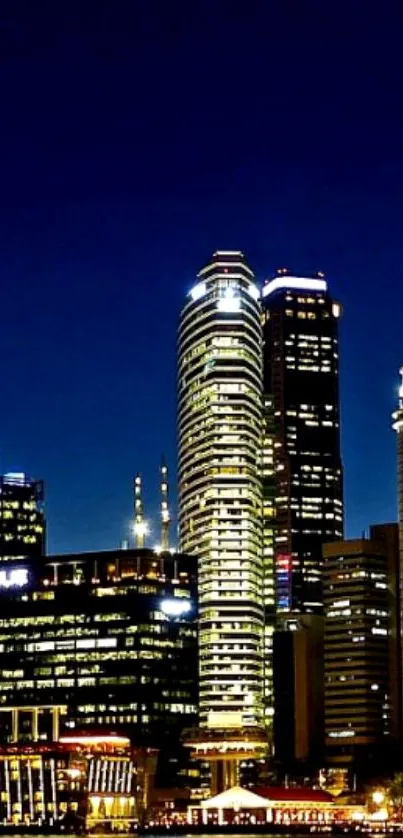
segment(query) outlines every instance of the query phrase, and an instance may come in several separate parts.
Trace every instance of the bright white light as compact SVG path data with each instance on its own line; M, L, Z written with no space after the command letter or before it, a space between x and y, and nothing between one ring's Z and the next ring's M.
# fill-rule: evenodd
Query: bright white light
M149 527L147 523L145 522L138 522L133 525L133 529L136 536L143 537L147 534L149 533Z
M206 283L204 282L200 282L193 287L189 293L193 301L196 301L206 294Z
M260 292L259 288L255 285L254 284L250 284L247 289L247 291L252 298L256 300L260 299Z
M166 599L161 601L160 606L161 610L168 616L179 616L183 614L188 613L191 609L191 604L188 600L180 598L176 598L174 599Z
M274 279L265 285L262 290L262 298L267 296L276 290L281 289L292 289L318 291L327 291L327 281L322 279L291 277L287 276L283 276Z
M240 298L237 296L235 296L234 289L230 286L225 289L224 295L218 302L218 310L224 312L229 313L236 312L240 310Z
M333 315L335 318L339 318L341 314L341 307L339 303L333 303L332 306L332 311Z
M329 733L329 737L334 738L341 738L354 737L356 732L351 729L346 729L344 730L336 731L332 731Z
M7 483L11 485L18 485L25 482L26 478L26 477L25 473L19 473L9 472L4 475L5 481Z
M0 570L0 587L6 588L13 587L22 587L28 584L28 570L25 568L17 568L19 569L14 569L8 572L5 570Z

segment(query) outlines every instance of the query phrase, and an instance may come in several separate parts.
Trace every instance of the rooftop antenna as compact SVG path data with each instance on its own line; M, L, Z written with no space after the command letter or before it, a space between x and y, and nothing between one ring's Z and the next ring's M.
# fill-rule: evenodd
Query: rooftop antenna
M148 530L147 525L144 519L142 493L142 478L140 474L136 474L134 481L134 525L135 545L137 549L142 549L145 545L145 536Z
M169 534L171 517L169 510L168 491L169 493L168 474L168 469L163 457L162 460L160 470L161 482L160 480L161 502L161 547L162 551L169 551Z

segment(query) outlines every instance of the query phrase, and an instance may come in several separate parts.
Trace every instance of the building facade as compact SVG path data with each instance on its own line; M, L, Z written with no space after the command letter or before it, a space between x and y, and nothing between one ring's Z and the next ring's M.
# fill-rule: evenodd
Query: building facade
M181 313L178 344L179 529L181 549L199 558L200 655L200 721L203 726L217 727L262 725L264 718L264 626L262 484L263 409L262 390L262 340L259 292L253 275L241 252L216 252L200 272Z
M327 757L330 764L351 765L358 771L365 771L373 759L379 761L399 739L401 728L401 687L399 639L400 627L398 600L398 529L396 524L371 526L370 537L324 545L325 659L325 729Z
M31 741L0 746L0 817L3 826L16 829L64 831L77 834L94 831L133 833L142 818L147 801L149 777L147 770L152 767L153 756L150 751L133 749L127 737L110 734L106 731L95 735L73 735L62 737L56 741Z
M0 710L7 706L66 705L69 729L90 729L99 725L125 732L135 745L160 748L159 782L169 784L183 764L184 753L180 744L180 735L183 728L197 723L197 585L196 562L192 557L169 553L160 555L151 550L129 549L50 557L44 567L42 580L33 590L13 589L1 601L0 632ZM15 731L4 729L4 714L0 714L1 732L6 741L15 738ZM18 736L24 736L24 715L20 714ZM50 735L41 726L46 720L39 717L39 734Z
M397 496L399 539L399 608L399 612L400 626L403 627L403 366L400 369L400 383L398 395L398 405L397 409L392 415L392 426L397 435ZM403 642L401 639L400 646L400 667L403 674Z
M272 399L274 416L275 494L276 511L274 545L276 608L279 617L294 613L321 613L323 608L322 585L322 544L343 537L343 503L342 470L340 449L338 320L341 308L330 296L326 280L321 274L311 278L293 276L281 269L275 278L265 283L262 290L264 351L264 397Z
M33 583L38 575L45 550L45 542L46 532L43 506L44 496L43 482L32 480L23 473L8 473L0 477L0 587L6 588L25 581L25 584Z

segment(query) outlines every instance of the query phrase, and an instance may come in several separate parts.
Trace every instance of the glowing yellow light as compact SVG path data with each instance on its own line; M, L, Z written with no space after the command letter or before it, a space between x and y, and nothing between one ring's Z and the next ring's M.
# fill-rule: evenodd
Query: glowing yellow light
M142 521L141 522L135 523L133 527L135 534L140 537L144 537L145 535L149 533L149 527L147 523L148 522Z
M381 805L385 800L385 795L383 791L379 790L377 790L372 794L372 798L373 802L377 805Z

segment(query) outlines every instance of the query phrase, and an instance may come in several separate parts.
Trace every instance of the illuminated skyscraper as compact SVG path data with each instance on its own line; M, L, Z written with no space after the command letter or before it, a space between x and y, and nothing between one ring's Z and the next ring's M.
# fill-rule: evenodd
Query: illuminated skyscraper
M276 513L274 547L277 614L321 613L323 605L321 576L322 566L322 544L343 537L343 498L340 447L338 364L338 322L340 307L329 295L327 283L321 273L310 279L293 276L281 269L275 278L264 284L262 295L264 314L264 388L266 397L272 397L274 414L275 492Z
M212 728L260 725L263 721L263 665L264 619L262 492L263 420L261 315L258 286L241 252L218 251L200 272L182 311L179 330L178 359L179 517L181 550L199 556L200 662L200 725Z

